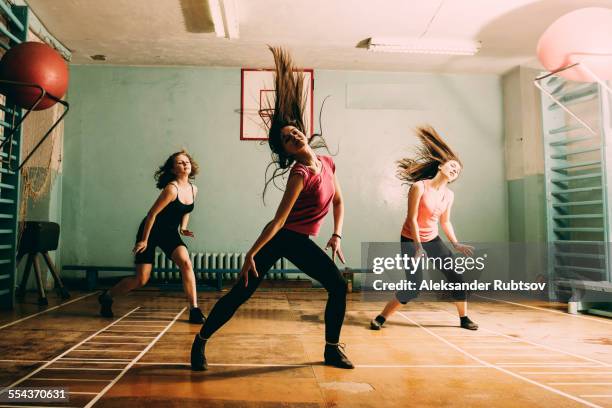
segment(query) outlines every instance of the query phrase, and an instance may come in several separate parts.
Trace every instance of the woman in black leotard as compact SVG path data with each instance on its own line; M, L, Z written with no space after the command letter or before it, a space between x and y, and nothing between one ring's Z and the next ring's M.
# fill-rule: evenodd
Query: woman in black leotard
M133 251L135 255L136 276L125 278L112 288L102 294L99 298L101 306L100 314L105 317L113 317L112 306L113 298L145 285L149 279L155 255L155 248L159 247L179 268L182 274L183 286L190 305L190 313L189 322L194 323L203 323L204 317L197 304L197 298L195 276L187 248L180 235L194 237L193 233L187 229L189 214L194 209L194 203L197 192L197 187L191 183L198 171L198 166L187 152L183 150L171 155L155 174L158 188L162 191L145 218L141 222L136 238L136 242Z

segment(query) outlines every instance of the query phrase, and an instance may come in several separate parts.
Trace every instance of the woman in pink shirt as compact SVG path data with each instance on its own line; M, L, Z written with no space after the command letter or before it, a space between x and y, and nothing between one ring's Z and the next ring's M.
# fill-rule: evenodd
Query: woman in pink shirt
M344 262L340 244L344 210L341 191L335 173L335 166L331 157L315 155L313 140L304 134L303 114L304 98L302 75L293 68L290 57L284 50L271 48L276 64L274 112L269 131L269 142L277 168L272 178L289 172L286 188L274 219L266 225L259 237L248 252L240 274L242 279L224 296L213 307L208 318L193 343L191 353L191 366L193 370L206 370L205 345L208 340L256 290L267 272L278 259L285 257L307 275L321 283L329 293L325 311L325 364L341 368L354 368L343 352L339 340L345 312L347 284L334 262L336 254ZM308 237L316 236L325 216L333 204L334 231L325 248L332 248L332 259Z
M417 159L406 158L399 161L398 178L412 184L408 197L408 213L401 234L402 251L413 257L442 258L442 267L441 271L449 282L458 283L463 282L463 275L455 272L445 260L452 257L451 252L438 235L438 223L440 223L445 234L455 250L467 256L473 255L473 247L460 244L457 239L451 221L451 210L455 194L446 186L457 179L463 167L458 157L442 139L432 127L421 127L417 129L417 135L422 143ZM404 304L418 296L420 290L397 292L395 298L387 303L384 309L370 324L371 330L380 330L387 319ZM467 317L466 291L453 291L452 295L460 317L460 327L471 330L477 330L478 326ZM417 289L423 276L421 267L414 271L406 271L407 279L416 283Z

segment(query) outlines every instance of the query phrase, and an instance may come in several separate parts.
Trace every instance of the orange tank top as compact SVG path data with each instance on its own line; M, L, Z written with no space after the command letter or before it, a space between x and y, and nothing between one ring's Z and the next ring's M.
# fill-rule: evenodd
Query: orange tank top
M425 187L418 206L417 222L419 227L419 235L421 242L427 242L432 240L438 236L438 224L439 218L447 209L452 199L453 192L446 187L438 191L430 187L431 180L421 180L416 183L420 183ZM414 235L411 230L408 214L402 229L402 236L414 240Z

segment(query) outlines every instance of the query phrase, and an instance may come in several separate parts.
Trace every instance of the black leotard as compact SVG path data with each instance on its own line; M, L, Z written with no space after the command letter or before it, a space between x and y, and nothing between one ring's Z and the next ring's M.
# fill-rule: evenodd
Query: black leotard
M160 247L169 259L174 251L178 246L183 246L187 247L180 237L178 230L184 215L193 211L194 206L194 202L190 204L185 204L180 201L178 195L178 187L174 184L177 189L177 197L158 213L148 239L146 250L135 255L134 264L152 264L154 261L156 246ZM140 224L136 238L136 243L142 239L146 217L145 217ZM193 189L193 185L191 185L192 191L192 201L195 200Z

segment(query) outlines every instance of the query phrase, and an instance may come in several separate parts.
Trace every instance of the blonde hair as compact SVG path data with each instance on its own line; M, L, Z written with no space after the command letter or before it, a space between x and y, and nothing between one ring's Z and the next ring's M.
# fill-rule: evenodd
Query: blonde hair
M415 132L421 143L417 150L417 155L413 158L403 158L397 161L398 166L397 175L399 179L408 183L413 183L420 180L433 178L438 173L438 166L446 163L452 160L456 161L463 167L458 155L448 146L432 126L427 125L417 127Z

